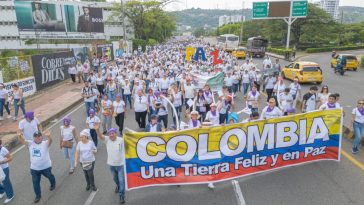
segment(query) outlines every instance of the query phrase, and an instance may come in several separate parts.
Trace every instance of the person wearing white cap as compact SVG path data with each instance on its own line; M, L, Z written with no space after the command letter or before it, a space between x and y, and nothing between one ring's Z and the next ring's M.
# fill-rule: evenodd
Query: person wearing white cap
M205 121L209 121L210 122L215 126L220 124L219 117L219 111L217 111L217 105L216 103L212 103L210 106L211 110L207 112L206 116Z
M190 114L190 118L191 118L188 124L188 128L190 129L194 128L198 128L201 127L201 123L198 119L200 118L199 112L197 111L192 111Z
M75 155L75 162L74 167L77 168L78 162L79 161L80 161L85 177L87 185L86 187L86 191L88 191L92 188L92 191L97 191L94 180L94 173L93 173L95 161L95 154L97 151L97 149L93 141L89 139L90 137L90 131L89 129L85 129L80 132L80 140L77 145ZM98 126L100 125L95 125Z

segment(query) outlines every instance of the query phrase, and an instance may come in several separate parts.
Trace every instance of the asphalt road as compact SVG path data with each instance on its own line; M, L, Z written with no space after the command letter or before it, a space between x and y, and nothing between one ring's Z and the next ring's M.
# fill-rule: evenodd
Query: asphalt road
M244 198L247 205L309 205L313 204L332 205L363 204L364 198L362 191L364 184L364 172L344 156L340 162L326 161L282 169L272 172L245 177L238 180ZM50 152L53 165L53 169L57 182L56 190L50 193L48 180L42 179L42 199L40 204L60 205L67 204L83 205L81 204L105 205L118 204L118 198L114 191L115 187L106 163L106 148L102 143L96 156L95 181L99 190L95 193L85 191L85 181L81 168L77 169L73 175L68 175L68 163L65 159L62 151L59 147L59 130L60 122L55 122L50 129L54 139ZM231 181L215 183L216 188L210 191L206 185L172 186L145 188L127 192L127 204L138 205L203 204L230 205L239 204L235 190ZM360 95L360 80L364 75L362 70L355 72L347 72L344 77L335 75L329 67L329 53L309 56L304 59L320 63L324 71L324 83L334 92L339 92L342 97L340 101L342 105L353 106ZM11 177L15 192L15 197L12 203L17 205L32 204L34 196L29 168L29 155L27 149L21 147L14 151L14 160L10 163ZM81 105L68 115L72 118L72 123L79 131L85 127L85 108ZM126 123L126 127L137 131L133 113L129 113ZM342 149L350 153L350 142L343 138ZM241 94L236 99L239 108L243 107ZM363 152L354 157L360 161L364 158ZM254 63L261 64L261 59L254 59ZM304 85L302 89L308 89L309 85ZM348 106L345 110L351 110Z

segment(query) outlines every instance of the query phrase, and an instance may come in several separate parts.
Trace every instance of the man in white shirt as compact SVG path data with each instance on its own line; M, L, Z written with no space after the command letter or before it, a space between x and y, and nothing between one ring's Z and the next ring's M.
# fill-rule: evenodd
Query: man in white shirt
M183 98L185 103L186 109L192 108L192 105L191 108L188 104L189 99L190 100L193 101L195 96L195 86L191 83L191 79L187 78L189 79L186 79L186 84L184 84L182 88L183 88Z
M37 118L34 117L34 112L30 111L27 111L25 114L25 119L21 120L19 123L19 132L21 132L24 136L26 140L32 140L33 138L34 133L40 131L41 133L42 129L41 126Z
M124 147L123 140L122 138L117 136L117 129L115 128L110 128L108 131L108 135L110 136L106 136L101 133L99 129L99 124L96 128L97 133L100 140L104 142L106 144L107 154L107 164L109 165L111 173L112 173L113 179L116 185L115 192L119 194L120 203L123 204L125 203L125 189L124 168L124 158L123 160L124 152Z
M337 96L334 94L330 94L328 100L328 102L324 104L322 104L319 108L319 110L331 110L341 108L341 106L338 102L337 104Z
M148 109L148 100L146 96L144 95L142 90L138 90L137 93L138 94L134 96L134 104L135 118L138 124L139 128L140 128L144 129L146 124L146 117Z
M316 86L312 86L309 91L309 92L304 95L303 97L302 108L302 112L308 112L316 110L317 96L316 94L318 89Z
M31 172L34 191L36 196L34 202L34 203L38 203L41 198L41 188L40 183L42 175L49 179L50 185L50 191L54 190L56 185L56 181L54 176L52 173L52 163L49 154L49 148L52 142L51 136L49 132L45 133L45 136L49 139L44 141L43 142L43 137L41 133L37 132L33 133L33 140L25 140L23 133L19 132L18 135L20 143L27 146L29 150L30 156L30 168Z
M97 96L95 95L97 94L95 90L90 86L88 81L85 81L85 87L82 88L81 93L81 94L84 99L84 101L86 109L86 113L89 117L89 110L95 108L95 100Z
M158 118L158 122L161 123L163 121L164 126L167 130L168 124L168 103L166 99L161 97L160 105L159 103L158 105L156 101L156 106L155 106L158 110L158 114L157 112Z
M234 78L229 71L227 74L227 78L226 76L224 80L225 81L225 85L228 87L229 93L232 93L233 89L232 90L233 86Z

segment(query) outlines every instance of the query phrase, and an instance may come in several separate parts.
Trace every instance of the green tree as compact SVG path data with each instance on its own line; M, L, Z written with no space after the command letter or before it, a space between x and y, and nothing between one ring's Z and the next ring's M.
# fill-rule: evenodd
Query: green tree
M130 23L134 29L135 38L140 39L147 40L151 38L161 42L165 41L167 38L171 37L173 32L176 28L175 20L173 17L163 10L163 6L171 1L169 0L155 1L157 0L145 1L131 0L124 3L124 8L122 9L120 4L115 4L114 9L113 16L123 16L120 11L124 11L124 15Z

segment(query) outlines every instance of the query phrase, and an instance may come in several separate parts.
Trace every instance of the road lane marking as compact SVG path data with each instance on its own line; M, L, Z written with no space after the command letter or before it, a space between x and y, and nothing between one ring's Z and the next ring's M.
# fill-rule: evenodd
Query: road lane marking
M83 204L86 205L91 205L92 202L94 198L98 191L98 188L96 191L92 191L89 196L85 203Z
M350 154L343 150L341 150L341 154L345 157L356 166L362 170L364 171L364 164L359 161L350 155Z
M62 118L60 119L52 124L52 125L48 127L45 131L49 131L50 130L60 122L64 119ZM65 115L68 116L79 110L82 106L84 106L83 102L81 105L80 105L70 112ZM25 145L22 145L10 154L14 155L25 147Z
M240 187L238 181L234 180L232 180L232 184L234 189L235 195L236 196L238 205L246 205L245 199L244 198Z

